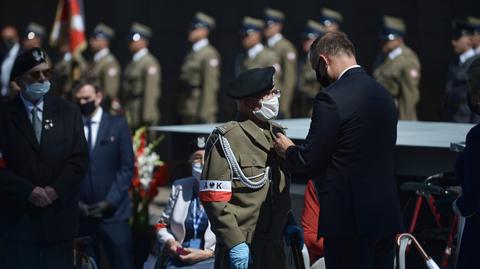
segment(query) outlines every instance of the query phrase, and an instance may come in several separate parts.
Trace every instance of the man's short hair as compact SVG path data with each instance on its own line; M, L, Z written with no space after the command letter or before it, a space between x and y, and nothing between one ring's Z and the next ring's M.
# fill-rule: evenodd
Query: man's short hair
M102 91L98 85L98 84L93 81L93 80L86 79L84 80L78 80L73 83L72 90L72 94L75 95L79 90L88 85L92 86L94 88L95 92L95 93L102 92Z
M332 56L345 55L355 57L355 49L353 44L345 33L338 31L333 32L328 32L324 35L317 38L312 44L310 48L311 53L311 57L318 58L320 54Z

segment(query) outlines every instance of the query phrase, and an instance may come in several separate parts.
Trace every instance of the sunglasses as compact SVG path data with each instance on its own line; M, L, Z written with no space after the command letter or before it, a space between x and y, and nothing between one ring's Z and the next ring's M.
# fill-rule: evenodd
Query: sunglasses
M30 77L37 81L42 79L42 78L50 79L52 74L52 70L50 69L45 69L47 70L42 70L30 72L26 73L25 75ZM42 76L43 74L43 77Z

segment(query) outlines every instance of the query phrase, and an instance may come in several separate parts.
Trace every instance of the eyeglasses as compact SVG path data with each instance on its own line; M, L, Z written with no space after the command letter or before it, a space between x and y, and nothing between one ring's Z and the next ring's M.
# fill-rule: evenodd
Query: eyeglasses
M44 70L40 70L26 73L25 75L26 75L37 81L43 78L47 79L50 79L51 77L52 72L51 69L48 69ZM43 77L42 76L43 74Z

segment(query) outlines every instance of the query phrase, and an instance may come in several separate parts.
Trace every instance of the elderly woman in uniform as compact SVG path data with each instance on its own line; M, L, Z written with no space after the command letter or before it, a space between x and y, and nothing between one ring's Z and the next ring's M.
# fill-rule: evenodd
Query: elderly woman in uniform
M196 150L192 155L191 159L192 169L192 176L176 180L173 184L169 200L156 226L157 230L157 238L164 247L164 251L168 253L167 269L180 268L185 268L206 269L213 268L214 262L213 255L216 242L216 238L211 230L209 220L199 199L199 181L203 166L205 141L205 137L198 137L196 145Z

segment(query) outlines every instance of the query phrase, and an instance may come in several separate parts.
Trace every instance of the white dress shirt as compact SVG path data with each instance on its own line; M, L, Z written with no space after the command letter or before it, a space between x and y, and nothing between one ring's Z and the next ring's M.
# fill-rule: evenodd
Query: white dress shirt
M144 48L140 50L133 55L132 59L136 62L143 58L148 52L149 52L147 48Z
M403 53L403 51L401 47L397 47L397 48L388 53L388 58L391 60L395 59L397 57Z
M95 147L96 139L97 141L98 132L103 113L103 110L100 106L99 108L95 113L90 119L91 123L92 139L91 146L92 144L92 149L89 150L91 150ZM85 124L89 118L85 117L83 118L84 124L84 130L86 139L88 139L88 128L86 124Z
M22 94L20 94L20 96L26 110L30 122L32 122L32 110L34 107L35 105L37 108L37 116L40 122L43 122L43 110L44 104L43 97L38 101L36 105L33 104L33 103L28 100L24 98Z
M468 50L463 53L459 55L460 64L463 64L464 63L469 59L475 56L475 51L472 49L470 49Z
M104 57L108 55L110 51L109 50L108 48L103 48L105 49L102 49L96 53L95 53L94 57L94 61L97 62L100 60Z
M278 33L274 35L267 40L267 44L270 48L274 46L277 43L283 38L282 34Z
M264 46L260 43L259 43L252 47L247 51L249 58L253 59L254 58L264 49Z
M337 79L338 80L349 70L354 68L361 67L360 65L353 65L348 67L343 71L341 72Z
M208 39L204 38L205 39L202 39L198 41L193 44L192 49L195 52L197 52L208 45L209 43Z

